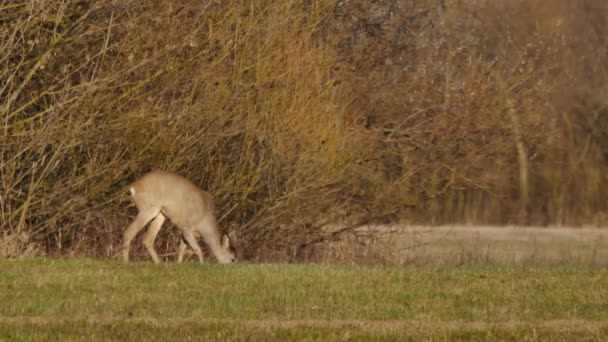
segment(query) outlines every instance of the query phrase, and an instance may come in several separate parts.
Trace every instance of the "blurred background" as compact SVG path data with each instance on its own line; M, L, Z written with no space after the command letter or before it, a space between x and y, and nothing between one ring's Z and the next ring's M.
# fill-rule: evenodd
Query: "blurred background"
M236 230L243 242L242 257L251 260L304 260L309 255L306 249L367 224L442 225L450 224L603 226L608 220L608 3L603 0L566 0L444 1L434 0L134 1L31 1L0 2L0 254L7 256L35 254L116 257L124 230L137 212L128 195L128 184L149 170L158 169L177 171L214 195L222 228ZM164 228L156 243L166 256L177 250L178 230ZM147 258L140 245L139 258Z

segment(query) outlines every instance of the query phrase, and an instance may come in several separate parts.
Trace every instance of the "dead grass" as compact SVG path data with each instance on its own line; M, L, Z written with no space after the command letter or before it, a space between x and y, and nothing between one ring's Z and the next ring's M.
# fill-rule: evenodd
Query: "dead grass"
M533 328L543 332L557 332L565 330L572 332L598 333L608 328L608 323L594 321L576 320L543 320L531 322L515 321L502 322L470 321L450 321L434 322L411 320L332 320L312 319L308 320L248 319L204 319L172 318L140 317L133 318L103 317L90 316L86 317L70 317L24 316L22 317L0 317L0 324L48 326L70 323L83 323L95 325L111 325L116 323L137 324L143 324L158 327L171 327L176 328L193 324L210 325L244 326L251 328L278 328L282 329L313 328L363 329L368 331L381 332L392 332L406 330L412 332L418 332L431 330L436 332L465 330L470 331L485 331L493 329L512 331Z
M30 258L43 256L44 255L42 250L38 243L32 241L26 232L22 232L17 234L12 234L9 232L3 232L0 236L0 258Z
M474 226L453 225L447 226L385 225L371 225L358 228L332 241L325 241L308 249L301 255L302 259L311 262L399 265L431 265L460 266L471 265L564 266L603 267L608 266L608 231L604 228L584 227L580 228L570 227Z

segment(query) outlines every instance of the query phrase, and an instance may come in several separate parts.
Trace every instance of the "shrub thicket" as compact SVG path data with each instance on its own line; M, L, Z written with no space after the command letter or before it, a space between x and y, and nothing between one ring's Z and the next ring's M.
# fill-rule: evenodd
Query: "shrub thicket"
M324 239L323 225L344 222L357 223L379 221L557 224L605 223L608 200L607 172L608 156L608 3L600 0L427 1L395 0L378 1L294 0L265 2L215 1L145 2L100 0L7 2L0 5L0 110L3 128L0 137L0 223L3 236L27 236L50 252L112 256L133 211L125 186L151 168L178 171L215 195L223 226L237 227L248 258L265 258L271 253L298 255L298 248ZM165 228L163 249L173 249L175 237Z

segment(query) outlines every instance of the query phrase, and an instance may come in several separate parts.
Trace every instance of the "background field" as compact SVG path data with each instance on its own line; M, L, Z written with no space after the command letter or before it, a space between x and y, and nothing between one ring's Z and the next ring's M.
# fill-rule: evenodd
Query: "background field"
M381 267L281 264L236 264L228 267L216 264L165 264L137 263L127 264L111 261L37 259L24 261L0 261L0 338L12 340L45 339L147 339L164 340L208 338L242 340L251 338L280 340L287 338L336 340L353 339L402 339L406 337L484 339L490 338L527 339L551 338L564 339L608 339L608 273L604 270L584 268L502 267Z
M604 267L608 266L608 232L605 228L539 227L505 226L466 226L458 225L436 226L374 225L361 227L335 241L323 244L304 257L309 261L320 262L374 265L414 265L457 266L483 265L506 266L561 266ZM173 251L166 256L173 261L175 256Z

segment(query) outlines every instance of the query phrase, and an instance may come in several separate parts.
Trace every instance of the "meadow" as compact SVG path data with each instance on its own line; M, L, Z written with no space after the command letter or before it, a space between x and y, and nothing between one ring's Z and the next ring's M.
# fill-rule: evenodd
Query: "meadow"
M599 340L608 338L608 272L604 269L587 267L427 266L390 267L316 264L236 264L230 265L187 263L183 264L139 262L126 264L120 262L83 259L31 259L27 260L0 260L0 339L11 340L114 340L137 339L174 340L178 339L267 340L299 339L304 340L401 340L405 338L482 340L489 339L584 339Z

